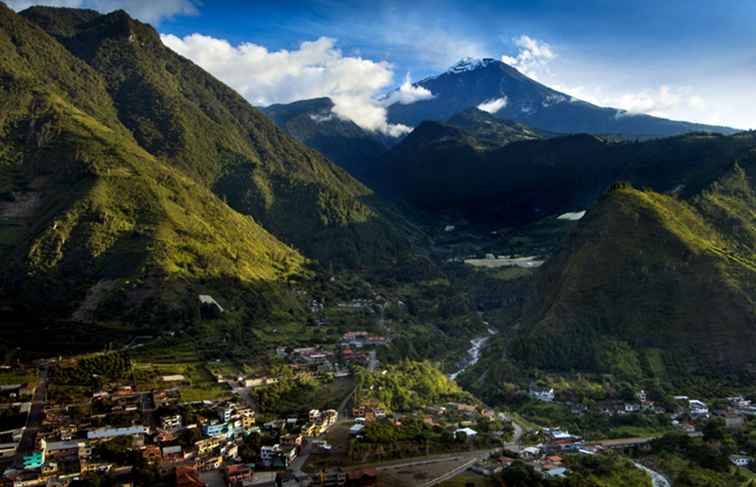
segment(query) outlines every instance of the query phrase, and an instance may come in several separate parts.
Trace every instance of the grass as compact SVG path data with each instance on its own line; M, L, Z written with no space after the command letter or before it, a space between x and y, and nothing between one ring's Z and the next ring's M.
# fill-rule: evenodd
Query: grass
M478 474L465 472L449 480L445 481L440 484L440 487L495 487L500 485L492 479Z
M0 385L23 384L31 384L36 382L37 378L37 373L35 369L14 369L10 370L4 370L0 371Z

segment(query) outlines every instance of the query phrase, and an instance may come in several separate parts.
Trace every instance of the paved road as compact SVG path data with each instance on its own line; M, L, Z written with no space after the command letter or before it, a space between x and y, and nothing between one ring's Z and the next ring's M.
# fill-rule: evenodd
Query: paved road
M35 440L36 434L41 425L44 405L46 400L48 375L48 369L45 365L40 371L39 378L39 382L33 396L31 408L27 419L26 426L19 444L18 453L19 458L24 455L30 454L35 448Z

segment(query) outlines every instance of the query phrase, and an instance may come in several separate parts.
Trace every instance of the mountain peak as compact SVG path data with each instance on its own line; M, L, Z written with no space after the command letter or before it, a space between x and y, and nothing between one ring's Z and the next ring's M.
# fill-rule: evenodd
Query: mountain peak
M475 70L486 67L497 62L497 60L492 58L479 58L465 57L461 59L447 70L448 73L460 73Z

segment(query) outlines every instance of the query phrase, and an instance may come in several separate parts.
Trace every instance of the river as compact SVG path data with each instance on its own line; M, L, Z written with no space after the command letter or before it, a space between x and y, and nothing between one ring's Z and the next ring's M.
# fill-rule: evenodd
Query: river
M671 487L671 482L661 474L639 463L635 462L634 461L634 465L638 468L646 472L652 479L652 483L653 487Z
M467 350L467 356L463 362L460 369L450 374L450 378L455 380L458 376L468 368L476 364L479 360L482 349L491 337L496 334L496 330L489 327L488 330L488 335L477 337L470 340L471 347Z

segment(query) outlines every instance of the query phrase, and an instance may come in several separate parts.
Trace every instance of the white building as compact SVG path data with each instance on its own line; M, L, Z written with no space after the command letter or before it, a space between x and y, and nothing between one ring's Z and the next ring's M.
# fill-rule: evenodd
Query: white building
M705 416L709 416L709 410L706 404L699 400L689 400L689 411L692 416L696 417Z
M535 399L546 402L552 402L555 398L555 393L553 388L531 387L529 390L529 396Z
M742 455L731 455L729 458L731 462L735 465L739 467L748 467L754 460L750 457Z

